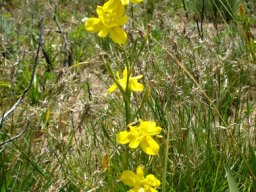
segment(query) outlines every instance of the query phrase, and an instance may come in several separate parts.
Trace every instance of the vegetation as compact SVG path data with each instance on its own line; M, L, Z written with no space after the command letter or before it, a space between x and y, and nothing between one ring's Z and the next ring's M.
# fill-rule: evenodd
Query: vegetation
M95 9L106 2L102 0L86 1L72 1L60 0L52 1L36 0L32 1L2 0L0 4L1 9L0 88L0 191L111 191L124 192L132 188L122 182L128 174L133 174L138 181L136 170L144 169L145 178L152 173L159 181L152 185L156 190L165 192L194 191L214 191L219 192L232 191L256 191L256 62L256 29L255 0L189 0L167 1L145 0L138 4L130 4L125 7L125 13L129 18L124 30L128 37L126 43L115 44L110 37L102 38L85 30L85 19L97 16ZM139 127L143 120L155 122L161 132L154 135L154 139L159 145L159 151L153 153L144 149L131 149L116 137L132 126ZM132 77L141 76L134 81L139 88L127 89L122 85L122 72L126 66ZM117 90L108 91L113 84ZM120 71L120 78L115 74Z

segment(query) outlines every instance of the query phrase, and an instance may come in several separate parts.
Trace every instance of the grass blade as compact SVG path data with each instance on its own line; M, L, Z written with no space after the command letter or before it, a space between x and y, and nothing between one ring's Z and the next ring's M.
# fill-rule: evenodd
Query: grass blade
M229 187L229 191L232 192L239 192L238 185L234 178L229 170L227 172L227 178Z

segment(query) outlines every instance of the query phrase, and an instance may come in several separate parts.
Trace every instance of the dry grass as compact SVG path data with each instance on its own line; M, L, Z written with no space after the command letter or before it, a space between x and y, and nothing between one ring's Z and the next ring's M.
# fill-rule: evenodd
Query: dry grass
M50 59L50 64L46 60L46 56L41 51L35 80L31 89L17 109L4 123L0 130L0 143L26 130L25 134L0 148L0 190L5 191L126 191L127 189L119 180L123 165L124 147L115 143L115 134L125 128L124 106L120 101L121 97L118 93L111 95L105 91L113 83L104 65L110 63L114 70L121 70L126 61L124 53L120 52L120 48L112 44L109 39L98 39L96 35L87 33L81 21L85 16L92 16L98 2L37 1L27 2L14 1L3 1L1 5L2 26L0 36L2 40L0 63L0 114L9 109L21 94L28 83L35 56L37 43L31 36L38 37L38 21L43 17L43 40L46 53ZM134 94L132 98L132 112L138 109L141 100L146 99L137 117L156 121L163 129L163 138L159 140L161 147L160 155L150 159L138 151L133 152L131 157L134 161L129 162L130 169L142 163L146 166L146 171L153 172L160 180L166 173L166 182L165 191L227 191L229 186L226 177L226 169L231 169L241 191L254 191L255 173L253 154L249 152L250 145L254 149L256 145L255 129L256 123L255 93L256 89L256 66L246 49L241 32L241 25L232 23L219 23L217 32L212 22L206 20L204 24L204 39L200 40L192 14L186 19L181 4L162 1L154 4L153 13L149 14L152 8L150 1L134 8L133 16L134 22L130 22L126 29L130 35L128 44L124 49L131 63L143 44L145 32L151 33L137 60L134 74L144 74L143 82L149 91L148 97L142 94ZM65 37L72 48L72 64L68 65L69 54L65 41ZM184 65L197 84L177 64L173 56ZM56 22L52 18L54 11L63 32L58 34ZM255 22L250 30L255 37ZM166 139L170 130L170 140ZM132 16L131 10L126 11ZM201 90L210 98L205 97ZM169 148L165 148L168 142Z

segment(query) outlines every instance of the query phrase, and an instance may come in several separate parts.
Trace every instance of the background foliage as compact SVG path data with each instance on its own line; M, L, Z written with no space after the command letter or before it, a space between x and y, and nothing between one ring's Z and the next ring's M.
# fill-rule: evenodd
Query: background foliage
M135 162L130 162L130 167L142 162L150 166L146 172L152 172L159 178L166 178L165 185L158 191L225 191L234 189L233 183L237 184L239 191L256 191L255 179L256 175L255 152L256 100L256 45L255 41L256 29L255 0L240 1L236 0L206 1L202 0L166 1L146 1L126 11L133 20L126 29L129 34L129 42L125 48L129 61L135 59L139 49L142 47L137 63L136 74L144 74L143 82L147 87L147 94L134 96L134 104L141 99L145 101L139 112L141 119L153 118L163 129L163 138L159 140L161 147L160 155L155 158L139 155ZM128 190L119 180L122 169L122 146L117 145L114 139L117 132L124 129L123 106L118 101L118 95L108 95L106 90L112 83L108 76L104 63L109 63L116 69L125 61L125 56L107 39L100 39L95 35L85 31L82 19L94 15L96 6L105 1L74 1L58 0L50 1L35 0L31 1L1 0L0 5L1 9L0 86L0 115L8 110L17 100L29 83L36 52L39 33L39 22L43 21L43 45L40 51L37 70L32 86L24 100L14 113L0 126L0 143L25 131L19 138L0 146L0 191L124 191ZM177 64L172 55L187 68L187 73ZM142 30L150 34L146 42ZM166 159L168 167L163 167Z

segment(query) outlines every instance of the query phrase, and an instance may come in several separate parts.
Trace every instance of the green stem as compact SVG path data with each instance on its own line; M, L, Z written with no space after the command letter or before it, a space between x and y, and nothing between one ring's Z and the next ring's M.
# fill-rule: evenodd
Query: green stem
M170 131L170 126L168 122L167 126L168 125L167 133L167 137L165 142L166 142L164 157L164 168L162 178L162 192L165 192L166 190L166 176L168 164L168 159L169 147Z
M125 110L126 124L126 128L129 125L131 116L130 101L130 96L131 94L129 90L127 89L126 88L126 93L123 98L125 103ZM126 170L128 169L129 155L129 148L126 148L125 151L124 155L125 155L123 163L123 167L125 171Z
M135 7L131 6L131 16L133 20L134 18L134 8ZM133 29L135 27L133 22L132 25Z
M130 124L131 114L130 102L130 98L131 94L130 91L126 91L125 98L124 96L125 104L125 108L126 122L126 126L128 126Z
M125 62L127 70L127 75L126 79L127 77L126 88L125 93L123 98L125 103L125 110L126 124L126 128L131 122L130 123L131 118L131 110L130 103L131 95L131 91L129 89L129 82L130 72L131 74L130 69L129 63L125 50L123 49L124 54L125 58ZM127 169L128 169L129 155L129 148L126 148L125 153L125 161L124 168Z
M133 62L131 66L132 69L134 66L138 61L139 57L140 57L142 52L146 46L146 43L148 39L148 35L147 33L145 38L144 38L142 43L139 49L139 51L137 51L134 57Z

